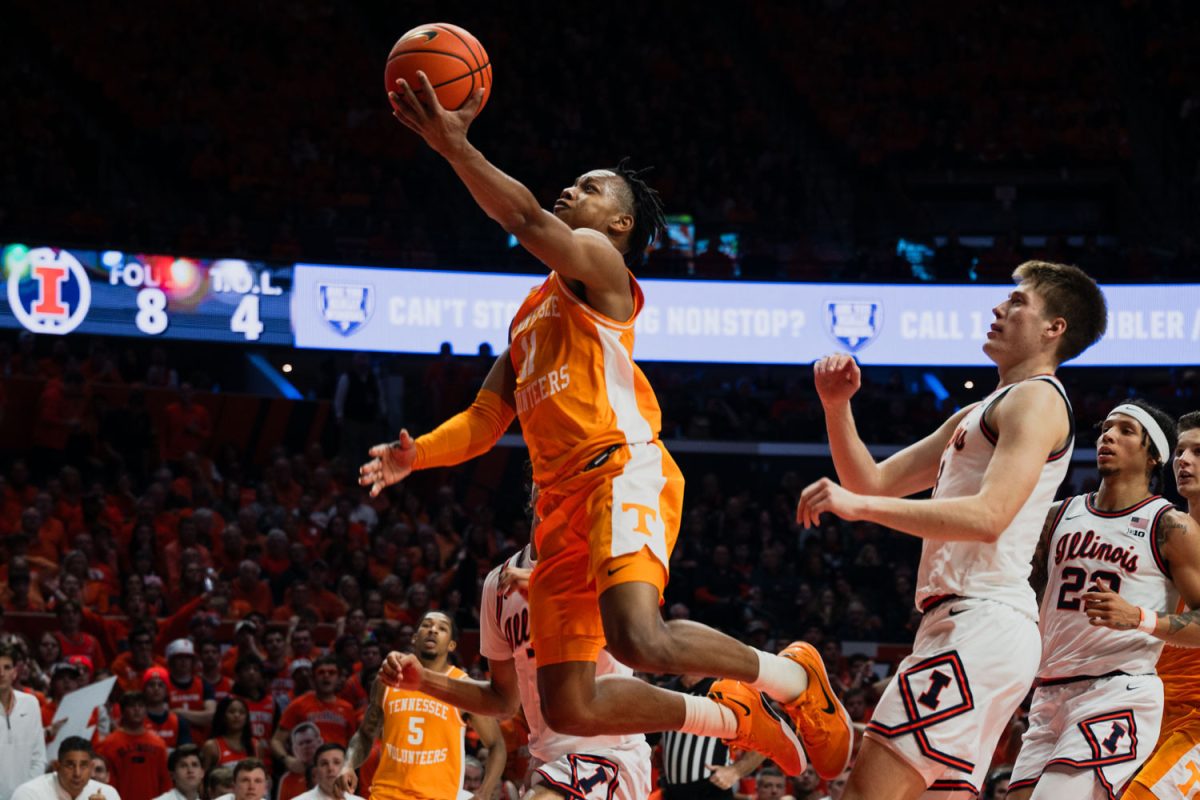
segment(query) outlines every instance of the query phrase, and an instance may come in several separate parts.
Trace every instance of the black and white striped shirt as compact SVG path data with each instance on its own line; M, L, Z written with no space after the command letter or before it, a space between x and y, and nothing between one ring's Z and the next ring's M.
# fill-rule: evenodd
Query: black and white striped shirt
M663 777L668 785L679 785L703 781L707 782L711 772L707 766L724 766L731 763L729 749L721 739L668 730L662 736ZM677 678L668 688L691 695L706 696L715 679L706 678L686 689Z

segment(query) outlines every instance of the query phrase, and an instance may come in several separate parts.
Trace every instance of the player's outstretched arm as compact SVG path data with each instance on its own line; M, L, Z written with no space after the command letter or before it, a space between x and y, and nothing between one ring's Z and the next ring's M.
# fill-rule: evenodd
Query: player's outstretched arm
M428 145L447 160L485 213L518 239L523 246L551 269L569 279L579 281L592 290L629 293L627 272L622 256L605 235L590 229L575 230L539 205L535 197L525 186L490 163L467 139L467 131L478 110L483 93L480 89L459 111L449 111L441 106L427 76L418 72L424 90L419 95L401 79L391 97L396 118L422 137Z
M823 407L831 453L838 477L844 487L855 493L891 497L902 497L931 488L935 482L941 454L962 418L974 406L969 406L955 413L932 433L879 463L875 461L858 433L850 401L861 385L861 372L853 357L845 354L837 354L820 359L814 365L814 383Z
M513 660L489 660L490 681L486 682L465 678L453 678L445 674L426 669L414 654L394 652L388 654L381 666L380 679L393 686L423 692L467 712L487 717L508 718L516 713L520 703L518 683Z
M474 402L468 409L446 421L433 431L413 440L406 430L401 430L397 440L372 447L369 452L372 459L360 467L359 485L370 487L371 496L376 496L387 486L400 482L415 470L456 465L490 451L515 418L514 404L515 376L507 347L493 365Z
M356 771L368 758L374 742L382 733L384 720L383 698L387 687L377 678L372 684L368 705L362 722L350 741L346 753L345 762L342 771L337 777L335 785L343 795L354 794L358 780Z
M1183 512L1171 511L1164 514L1155 531L1160 551L1170 566L1172 580L1188 610L1175 614L1152 611L1133 606L1101 580L1094 590L1083 595L1087 615L1091 624L1121 630L1140 628L1176 647L1200 648L1200 524Z
M913 500L861 495L849 491L826 478L812 484L803 491L797 511L797 521L806 526L818 525L820 513L829 512L848 520L865 520L925 539L940 541L996 541L1012 521L1035 487L1047 458L1067 436L1070 428L1061 396L1053 387L1042 380L1015 386L995 408L990 424L1000 435L978 493L962 497Z

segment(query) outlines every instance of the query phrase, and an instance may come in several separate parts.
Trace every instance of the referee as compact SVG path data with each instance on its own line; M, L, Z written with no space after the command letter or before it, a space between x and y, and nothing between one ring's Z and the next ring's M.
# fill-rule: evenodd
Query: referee
M759 753L747 753L736 762L731 762L729 749L721 739L690 734L677 731L667 731L662 734L663 800L729 800L740 779L754 772L765 760ZM666 688L676 691L699 696L706 696L715 679L692 675L685 675L671 681Z

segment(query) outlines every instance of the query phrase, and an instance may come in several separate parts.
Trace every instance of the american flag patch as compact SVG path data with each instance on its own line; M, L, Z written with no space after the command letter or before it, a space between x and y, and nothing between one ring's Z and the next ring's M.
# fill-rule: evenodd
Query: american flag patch
M1131 527L1139 530L1146 531L1150 523L1150 519L1134 516L1131 520Z

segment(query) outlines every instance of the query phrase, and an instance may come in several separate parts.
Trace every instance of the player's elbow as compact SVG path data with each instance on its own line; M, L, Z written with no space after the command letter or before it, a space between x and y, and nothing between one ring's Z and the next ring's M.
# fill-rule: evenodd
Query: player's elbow
M547 725L554 731L562 735L577 736L586 736L594 734L594 721L586 708L573 704L566 703L558 704L543 704L543 712Z

